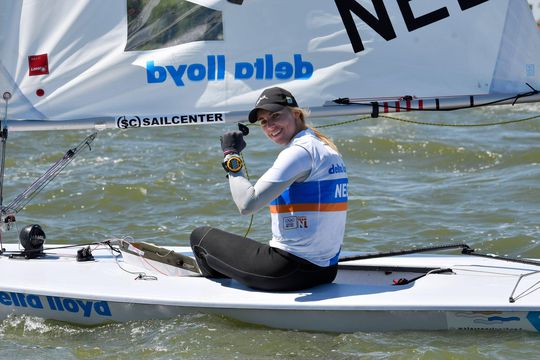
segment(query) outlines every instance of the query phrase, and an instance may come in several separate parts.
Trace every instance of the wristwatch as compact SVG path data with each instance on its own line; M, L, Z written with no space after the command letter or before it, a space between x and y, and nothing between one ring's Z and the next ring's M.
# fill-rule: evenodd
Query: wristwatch
M225 158L222 164L223 168L228 172L236 173L240 171L243 167L243 163L242 159L239 155L235 154L230 154L225 157Z

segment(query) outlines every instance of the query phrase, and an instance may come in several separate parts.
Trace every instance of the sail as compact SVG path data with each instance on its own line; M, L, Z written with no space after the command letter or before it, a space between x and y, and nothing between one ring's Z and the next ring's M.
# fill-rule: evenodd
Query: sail
M27 130L47 128L135 127L217 123L244 120L263 88L281 86L293 92L301 106L310 108L315 115L350 114L374 111L351 103L375 104L382 112L406 102L410 108L440 108L441 99L499 99L540 101L535 90L540 88L540 34L526 0L190 0L55 0L35 1L8 0L0 2L0 94L7 94L0 101L0 119L5 117L11 129Z

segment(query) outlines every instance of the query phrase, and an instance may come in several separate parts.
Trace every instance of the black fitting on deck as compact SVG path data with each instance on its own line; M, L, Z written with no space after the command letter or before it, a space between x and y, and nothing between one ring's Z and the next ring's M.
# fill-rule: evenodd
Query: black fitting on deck
M379 116L379 103L377 102L372 102L372 110L371 117L374 118L378 118Z

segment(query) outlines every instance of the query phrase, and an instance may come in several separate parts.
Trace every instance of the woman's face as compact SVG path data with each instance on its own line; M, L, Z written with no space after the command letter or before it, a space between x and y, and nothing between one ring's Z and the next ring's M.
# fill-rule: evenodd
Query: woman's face
M292 111L285 107L283 110L276 112L270 112L266 110L259 109L257 113L257 118L260 122L260 126L267 137L274 142L280 145L287 145L296 134L303 129L302 122L298 113Z

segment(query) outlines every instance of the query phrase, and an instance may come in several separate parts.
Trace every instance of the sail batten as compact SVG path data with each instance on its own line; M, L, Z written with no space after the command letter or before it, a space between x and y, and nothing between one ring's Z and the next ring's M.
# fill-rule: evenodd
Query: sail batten
M374 102L383 104L379 111L389 111L396 110L389 104L398 100L399 109L426 110L431 107L429 99L439 98L460 108L466 105L468 96L484 96L491 101L477 101L475 105L501 103L493 99L511 99L529 91L528 84L535 89L540 88L540 34L525 0L491 0L470 2L455 0L436 2L425 0L403 3L387 0L330 1L324 0L286 0L233 2L224 0L164 1L55 0L50 2L0 2L0 91L13 95L7 104L7 120L13 130L170 126L243 121L263 88L274 86L285 87L294 93L301 105L310 108L314 114L360 114ZM324 106L339 98L372 99L362 106ZM422 100L422 107L399 103L405 97ZM518 101L538 101L536 95Z

